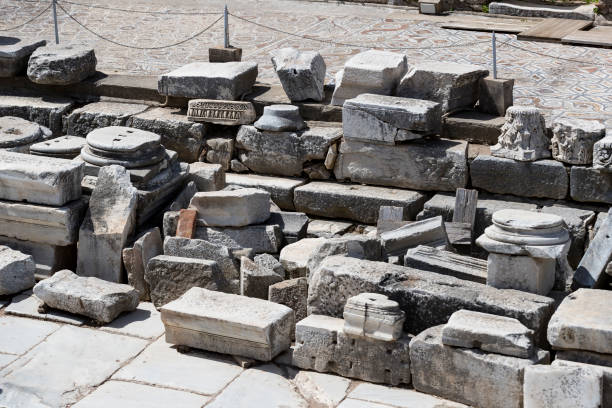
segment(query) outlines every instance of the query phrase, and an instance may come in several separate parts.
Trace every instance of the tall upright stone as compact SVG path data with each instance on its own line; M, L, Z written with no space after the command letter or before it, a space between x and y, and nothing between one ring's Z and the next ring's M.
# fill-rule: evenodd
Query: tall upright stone
M118 283L122 281L122 250L135 225L137 198L137 190L131 184L129 174L126 169L120 166L112 165L100 169L97 182L90 199L88 211L79 231L77 266L77 274L81 276L90 276Z
M309 99L316 101L322 101L324 98L324 82L326 69L326 65L323 59L319 53L315 51L300 51L294 48L289 48L280 49L272 52L271 57L272 63L284 90L291 101L301 101Z
M590 165L593 161L593 150L594 144L605 136L605 129L604 125L597 121L576 119L572 118L559 118L554 121L552 129L553 136L552 141L552 154L555 159L569 164L580 165Z
M491 148L491 154L494 156L512 159L519 161L535 161L539 159L547 158L551 157L550 146L550 141L546 135L546 128L544 118L537 108L525 106L511 106L506 112L506 120L497 144Z

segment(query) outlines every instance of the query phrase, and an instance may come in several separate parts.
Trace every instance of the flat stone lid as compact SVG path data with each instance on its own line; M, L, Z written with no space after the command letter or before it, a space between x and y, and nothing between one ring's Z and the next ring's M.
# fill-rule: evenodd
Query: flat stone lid
M37 124L17 117L6 116L4 117L0 117L0 148L6 148L18 146L31 143L37 141L42 135L41 127Z
M86 142L85 138L76 136L67 135L34 144L30 147L30 152L37 152L51 154L79 153Z
M108 127L100 128L94 130L87 135L86 140L88 145L96 149L112 152L136 152L143 149L150 150L160 146L161 137L154 133L134 128L118 126L112 126Z
M540 213L522 210L510 209L495 211L492 217L493 224L494 224L504 229L517 231L536 230L545 230L556 229L563 226L565 221L559 216L554 214Z
M375 293L362 293L348 299L348 300L344 310L353 308L360 309L367 309L371 312L391 312L401 314L398 303L392 300L388 299L388 297L384 295Z

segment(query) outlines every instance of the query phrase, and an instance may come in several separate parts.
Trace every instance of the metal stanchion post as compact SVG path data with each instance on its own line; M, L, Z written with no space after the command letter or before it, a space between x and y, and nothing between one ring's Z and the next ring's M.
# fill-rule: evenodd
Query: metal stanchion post
M228 10L227 5L225 5L224 10L224 47L229 49L230 45L229 36L228 15Z
M497 71L496 52L496 38L495 31L492 31L492 43L493 63L493 78L497 80Z
M59 44L58 24L57 19L56 4L56 0L52 0L52 5L54 22L55 36L55 40L56 44Z

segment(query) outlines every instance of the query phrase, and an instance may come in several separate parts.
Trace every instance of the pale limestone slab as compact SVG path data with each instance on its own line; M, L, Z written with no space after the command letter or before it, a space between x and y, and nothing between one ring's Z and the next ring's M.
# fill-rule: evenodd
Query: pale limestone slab
M309 371L299 371L292 380L297 387L300 393L312 404L316 406L330 407L334 407L344 399L351 383L351 380L339 376L328 374Z
M306 183L306 179L296 178L288 178L267 176L256 174L244 174L226 173L226 183L229 185L235 185L247 188L255 188L269 192L272 200L276 204L282 209L292 211L295 209L293 199L293 193L294 189Z
M13 297L11 304L6 308L5 312L10 315L33 318L60 323L65 323L80 326L87 320L87 318L55 309L50 309L45 313L40 313L38 309L43 302L34 295L33 295L31 290Z
M165 387L208 395L213 395L220 391L244 370L228 359L211 354L198 352L180 353L170 344L166 343L164 339L159 339L151 345L133 361L113 375L113 380L135 381Z
M164 333L164 327L159 313L155 308L153 304L149 302L141 302L135 311L122 314L112 322L102 327L101 330L107 331L113 333L128 335L148 339L153 339L158 337Z
M306 238L284 247L280 253L279 260L291 278L306 277L309 271L308 262L314 253L314 252L321 244L325 242L325 238Z
M139 353L148 343L144 340L126 336L115 335L96 330L75 327L66 325L59 329L31 351L28 355L19 359L0 372L0 387L3 391L0 395L0 406L37 408L60 407L73 404L106 379L124 363Z
M199 192L194 195L190 202L190 207L196 209L198 214L198 219L203 221L207 226L238 227L265 222L270 217L270 195L267 191L250 188L245 188L232 191L221 191Z
M365 383L361 383L350 392L348 398L365 401L390 405L394 407L403 408L467 408L467 406L459 403L449 401L426 394L418 392L414 390L395 388L373 384Z
M100 386L93 392L73 406L73 408L107 408L111 407L132 408L166 408L170 407L191 408L200 408L211 399L205 396L163 388L158 388L147 385L120 381L108 381Z
M1 354L0 352L0 369L7 366L18 358L18 356L17 355L9 354Z
M600 408L602 401L602 373L575 367L530 366L525 368L524 381L524 408Z
M56 324L47 322L42 322L34 320L8 316L4 316L0 318L0 353L19 355L24 353L34 346L45 339L49 335L58 329L60 326Z

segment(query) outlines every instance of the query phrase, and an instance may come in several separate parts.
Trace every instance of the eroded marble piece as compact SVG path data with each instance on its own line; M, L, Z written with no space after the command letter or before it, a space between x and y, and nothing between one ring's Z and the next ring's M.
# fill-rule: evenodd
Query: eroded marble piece
M593 152L594 144L605 136L605 129L604 125L597 121L571 118L559 118L554 121L552 125L552 154L555 159L569 164L582 165L590 165L593 161Z
M601 139L594 144L593 149L593 168L603 172L612 173L612 134Z
M34 274L36 267L32 256L12 249L6 246L0 245L0 295L9 295L17 293L30 288L35 284Z
M270 217L270 194L263 190L248 188L244 188L232 191L221 191L199 192L194 195L190 202L190 207L196 209L198 213L198 219L208 226L237 227L263 223Z
M358 336L386 341L394 341L399 339L402 335L403 324L406 317L404 312L400 309L398 303L389 299L385 295L374 293L363 293L348 299L344 309L344 323L343 332L349 335Z
M44 47L37 48L29 58L27 72L28 78L33 82L41 84L60 85L66 85L80 82L95 73L97 60L95 54L94 49L83 45L61 44L51 44Z
M506 112L506 121L502 128L502 132L496 145L491 147L491 155L521 161L535 161L539 159L547 158L551 157L550 146L550 141L546 135L546 128L544 118L538 109L534 107L522 106L511 106Z
M291 101L301 101L309 99L316 101L322 101L324 97L324 85L326 65L321 55L315 51L300 51L297 49L289 47L276 50L270 53L273 66L280 80L282 86L285 92Z

